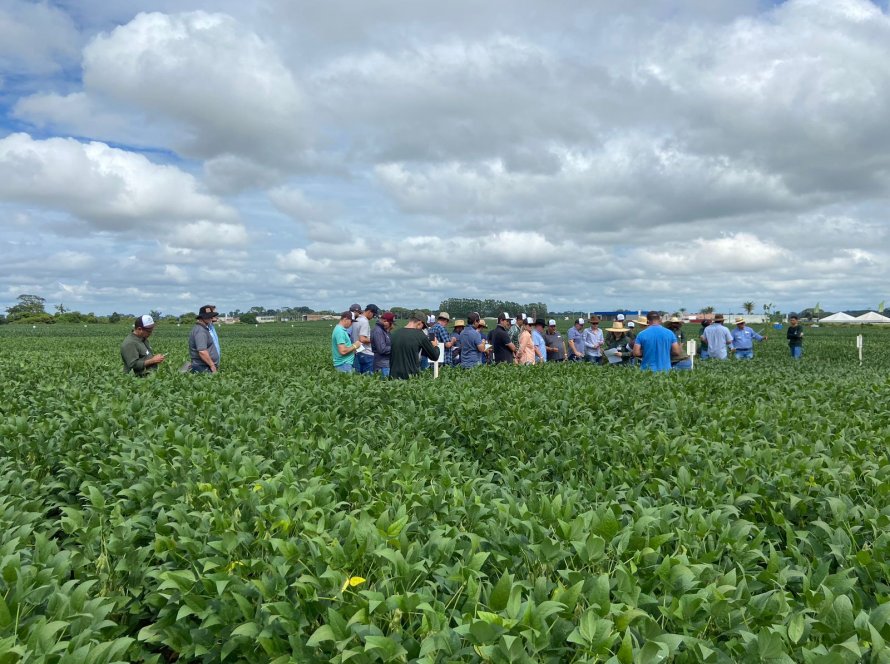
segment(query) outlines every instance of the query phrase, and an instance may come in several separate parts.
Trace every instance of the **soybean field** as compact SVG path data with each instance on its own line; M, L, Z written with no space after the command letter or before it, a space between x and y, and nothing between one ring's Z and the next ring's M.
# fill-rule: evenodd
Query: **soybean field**
M619 662L890 662L890 330L871 327L806 329L804 360L791 360L782 331L756 347L755 360L701 363L689 374L652 375L629 369L571 365L487 367L401 382L338 374L330 368L330 322L221 327L222 371L218 376L179 374L187 355L188 327L160 323L150 342L168 361L146 380L123 375L118 350L127 326L0 326L0 664L147 662ZM864 362L859 366L854 335L865 337Z

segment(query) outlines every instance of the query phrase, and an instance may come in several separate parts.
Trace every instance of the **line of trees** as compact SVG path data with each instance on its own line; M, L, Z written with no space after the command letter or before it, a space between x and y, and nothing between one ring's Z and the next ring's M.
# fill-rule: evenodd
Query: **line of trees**
M477 312L484 317L494 317L505 311L512 316L518 316L522 313L539 318L547 317L548 311L547 303L537 302L524 304L508 301L490 299L456 298L452 297L444 300L439 304L440 310L448 312L452 318L464 318L471 312Z

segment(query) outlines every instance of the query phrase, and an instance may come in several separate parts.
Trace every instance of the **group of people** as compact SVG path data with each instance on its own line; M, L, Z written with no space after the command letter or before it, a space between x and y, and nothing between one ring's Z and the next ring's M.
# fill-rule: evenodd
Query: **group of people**
M188 344L190 360L180 370L184 372L199 373L218 373L220 364L220 347L219 338L214 325L218 320L216 305L204 305L199 309L194 326L190 332ZM152 316L143 314L135 319L133 329L121 345L120 353L125 373L133 372L137 376L144 377L165 361L166 355L154 353L149 343L156 324Z
M693 359L688 355L681 320L675 316L664 322L658 312L651 312L645 317L628 320L621 314L603 330L598 317L576 319L564 337L554 321L523 315L513 318L506 312L499 315L496 325L490 331L485 319L475 312L454 322L445 310L436 316L414 315L403 328L396 330L394 313L380 311L378 306L353 304L341 317L332 334L332 357L335 370L405 379L420 372L432 362L468 370L486 364L508 364L529 365L547 362L586 362L611 366L635 366L652 371L690 370ZM755 342L767 341L767 337L748 327L744 318L737 318L732 332L725 326L722 314L703 322L700 337L700 359L726 360L732 352L737 359L753 359ZM803 332L796 317L792 316L788 334L792 357L799 358L802 353Z

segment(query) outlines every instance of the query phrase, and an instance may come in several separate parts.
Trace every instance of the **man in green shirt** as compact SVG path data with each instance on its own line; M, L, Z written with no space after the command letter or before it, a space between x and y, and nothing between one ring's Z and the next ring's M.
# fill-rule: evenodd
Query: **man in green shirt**
M348 330L352 326L353 320L353 315L351 311L346 311L341 314L340 322L334 327L332 334L332 357L334 370L345 373L352 373L354 369L354 362L355 352L361 345L360 341L353 342L350 337Z
M391 333L390 378L407 379L420 372L420 355L422 354L433 362L438 359L440 351L437 338L430 340L423 330L423 320L412 316L405 327Z
M154 354L147 340L152 333L155 325L153 318L147 314L136 318L133 331L129 334L121 345L120 352L124 367L124 373L128 373L132 370L135 375L144 377L166 358L164 354Z

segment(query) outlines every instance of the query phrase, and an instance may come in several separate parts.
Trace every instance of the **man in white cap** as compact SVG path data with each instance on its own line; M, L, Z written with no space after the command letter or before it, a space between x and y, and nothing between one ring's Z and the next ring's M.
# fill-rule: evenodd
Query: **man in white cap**
M557 329L555 319L549 319L547 328L543 334L546 346L548 362L563 362L566 358L566 348L564 339Z
M135 376L144 377L151 371L156 369L158 365L164 361L166 355L160 354L154 354L147 340L152 333L156 323L150 315L142 315L135 319L133 331L129 334L121 345L120 352L124 367L124 373L128 373L132 370Z
M585 318L579 318L574 321L573 325L568 331L568 339L569 361L580 362L584 360L586 347L583 335L583 331L585 322Z

